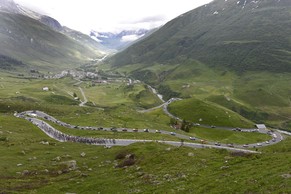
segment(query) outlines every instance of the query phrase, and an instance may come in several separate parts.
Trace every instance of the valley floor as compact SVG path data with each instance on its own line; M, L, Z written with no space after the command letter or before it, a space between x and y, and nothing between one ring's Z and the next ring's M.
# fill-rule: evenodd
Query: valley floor
M99 83L94 85L89 81L81 82L76 86L76 80L67 77L55 80L23 79L6 76L1 79L0 121L0 192L5 193L119 193L174 193L262 193L291 192L289 162L291 140L287 136L283 141L277 133L264 131L270 135L251 132L236 131L234 126L252 126L252 122L242 119L234 113L222 111L229 118L240 118L228 121L234 125L220 130L219 123L214 127L205 124L208 118L198 126L191 127L188 133L170 127L171 116L179 121L183 120L180 116L185 117L189 115L178 111L184 109L187 100L167 102L161 107L161 99L142 83L129 84L121 82L114 82L109 84ZM68 141L64 142L53 139L40 130L39 126L59 130L53 132L63 136L88 141L98 141L101 146L96 146ZM199 101L193 100L191 104L203 107L208 107ZM221 110L215 109L214 119ZM80 107L80 101L89 101ZM271 141L276 133L276 142ZM27 118L16 118L13 114ZM49 87L48 91L44 91L43 87ZM41 110L22 113L28 110ZM128 146L115 146L122 143ZM138 134L132 130L138 129ZM74 96L80 98L75 101ZM146 128L150 132L143 132ZM205 144L201 144L202 139ZM243 145L248 144L248 148Z

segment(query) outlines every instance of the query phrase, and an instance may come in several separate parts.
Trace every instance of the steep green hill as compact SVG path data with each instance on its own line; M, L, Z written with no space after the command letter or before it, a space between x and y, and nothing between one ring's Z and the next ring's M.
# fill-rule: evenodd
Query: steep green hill
M177 116L186 120L189 121L198 123L203 124L233 127L246 127L251 128L255 125L244 118L239 116L238 114L234 114L233 112L208 102L195 99L191 98L193 99L188 99L183 101L179 101L169 105L169 108L170 112Z
M111 63L116 66L138 63L152 64L156 62L166 64L171 64L191 59L198 60L212 67L215 66L221 68L230 69L239 72L243 72L249 70L253 70L257 71L266 70L274 72L280 72L291 71L291 3L289 0L260 0L256 1L246 0L216 0L209 4L198 8L182 15L169 22L151 36L141 41L113 57Z
M193 98L212 102L236 112L249 119L258 123L262 122L270 125L287 129L291 127L291 117L290 104L291 94L290 90L291 54L291 0L285 0L215 0L210 3L188 12L169 22L150 36L114 56L108 61L113 69L120 73L143 81L157 88L159 92L163 94L166 100L172 97ZM198 115L203 110L197 109Z
M52 71L76 66L87 62L93 58L97 58L102 56L101 52L92 46L88 46L84 43L76 40L66 35L54 30L48 26L43 24L37 20L31 18L23 15L4 12L0 12L0 54L6 56L16 59L30 65L35 69L40 69Z

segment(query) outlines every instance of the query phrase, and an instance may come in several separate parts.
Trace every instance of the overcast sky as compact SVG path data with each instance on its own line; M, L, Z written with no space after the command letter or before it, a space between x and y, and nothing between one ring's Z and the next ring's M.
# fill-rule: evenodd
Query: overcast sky
M23 5L37 11L50 16L58 20L63 25L88 34L90 30L105 31L120 31L124 29L133 29L144 28L148 29L162 25L181 14L207 3L211 2L213 0L136 0L45 0L14 0L19 4Z

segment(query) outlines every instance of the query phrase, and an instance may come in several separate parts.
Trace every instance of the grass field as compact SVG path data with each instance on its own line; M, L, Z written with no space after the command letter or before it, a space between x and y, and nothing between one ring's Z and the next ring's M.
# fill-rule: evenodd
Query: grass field
M243 144L248 144L260 142L264 142L271 139L271 137L265 134L255 133L236 132L232 131L215 129L203 128L198 127L200 128L191 128L189 134L191 134L194 136L207 141L216 142L226 143Z
M12 116L14 111L41 110L61 120L75 125L92 126L160 129L174 131L169 125L171 119L160 109L146 113L138 113L139 109L155 106L159 102L141 83L129 88L123 84L115 84L108 86L100 85L90 86L89 81L80 85L93 105L86 107L78 107L79 102L73 100L72 94L76 93L81 98L80 88L72 85L77 82L69 78L53 80L18 79L1 74L0 87L0 153L0 191L4 193L130 193L245 193L253 192L258 193L286 193L291 192L289 163L291 139L286 140L276 145L259 149L263 154L255 155L236 153L230 153L224 150L206 149L194 149L183 147L174 147L158 143L143 143L135 144L125 147L113 147L107 150L102 146L93 146L76 143L60 143L50 138L29 122ZM231 123L235 126L248 126L253 124L225 108L206 100L192 98L171 104L169 109L180 116L191 119L201 117L201 112L205 111L202 121L214 120L216 125L227 125ZM189 134L210 141L238 143L252 143L258 141L263 141L269 137L264 135L251 133L237 133L212 129L192 128ZM159 134L137 133L118 133L95 131L81 131L55 126L62 131L73 135L114 138L152 139L180 140L173 136L163 136ZM232 117L224 123L215 117L221 118L228 116ZM134 154L134 159L129 161L124 157L129 154ZM195 107L200 107L200 114L194 115ZM46 92L41 89L45 86L49 87L51 91ZM134 165L122 168L115 167L122 166L129 163Z
M144 108L148 108L156 106L161 103L159 99L153 94L142 84L128 85L125 83L113 83L109 84L101 84L91 87L84 87L84 91L89 101L97 105L95 106L108 107L117 106L123 104Z
M97 146L69 143L60 143L51 139L27 121L5 114L0 114L0 122L0 140L0 149L1 153L0 160L0 191L6 193L82 193L180 193L246 193L250 192L263 193L287 193L291 192L289 163L291 138L276 145L259 149L263 153L258 155L230 153L224 150L206 149L192 149L184 147L177 148L170 146L156 143L134 144L127 147L114 147L107 149ZM114 168L123 163L125 159L115 159L125 154L135 154L134 165L124 168ZM67 162L72 160L76 162L75 168L68 169ZM49 145L42 144L41 141L48 141ZM84 152L85 156L80 155Z
M149 83L157 88L162 85L169 88L161 93L166 96L173 93L175 97L180 97L184 99L190 98L194 98L211 105L215 109L219 107L218 105L222 106L230 112L233 111L250 120L256 123L263 123L276 128L282 128L286 130L290 129L290 120L291 116L290 105L290 73L278 73L262 71L250 71L239 73L221 68L212 68L198 61L192 60L185 60L183 63L170 65L155 64L151 65L139 64L123 66L118 68L114 67L116 72L126 72L127 75L131 75L137 77L142 80ZM197 114L204 114L198 109L196 109ZM147 77L143 76L145 74L149 75Z
M180 118L193 122L198 123L212 125L220 126L239 127L247 127L251 128L254 127L253 123L242 117L236 113L222 107L209 102L200 100L193 98L175 102L169 105L169 111Z

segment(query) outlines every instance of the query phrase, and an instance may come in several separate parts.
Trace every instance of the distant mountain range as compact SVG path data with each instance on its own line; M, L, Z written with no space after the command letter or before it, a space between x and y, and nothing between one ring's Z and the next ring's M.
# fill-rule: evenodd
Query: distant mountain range
M90 32L90 36L101 44L107 48L115 50L119 50L124 49L124 48L129 46L136 41L146 36L152 32L153 30L140 29L138 30L124 30L120 32L115 33L111 32L98 32L93 30Z
M198 60L212 67L224 68L238 72L251 71L260 71L265 70L275 72L291 72L291 0L213 0L215 1L179 16L166 24L150 36L135 44L112 58L111 63L116 66L141 63L150 65L155 63L168 64L178 63L190 59Z
M94 40L89 36L63 26L56 20L48 16L45 16L30 10L17 4L11 0L0 0L0 43L1 41L0 54L2 59L14 59L7 62L15 60L20 61L19 63L13 63L11 67L15 64L21 64L23 63L34 68L46 69L51 71L71 67L75 67L88 62L93 59L97 58L101 58L105 55L106 49L100 44Z

